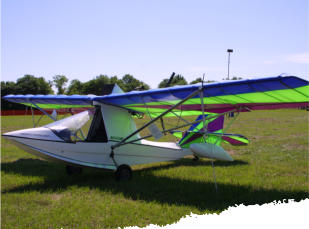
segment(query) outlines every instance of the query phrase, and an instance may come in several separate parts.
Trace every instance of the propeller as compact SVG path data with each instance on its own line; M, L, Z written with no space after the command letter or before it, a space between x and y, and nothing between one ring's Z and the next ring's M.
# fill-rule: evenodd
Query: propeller
M168 81L166 85L165 86L165 87L169 87L172 82L173 79L175 75L175 72L173 72Z

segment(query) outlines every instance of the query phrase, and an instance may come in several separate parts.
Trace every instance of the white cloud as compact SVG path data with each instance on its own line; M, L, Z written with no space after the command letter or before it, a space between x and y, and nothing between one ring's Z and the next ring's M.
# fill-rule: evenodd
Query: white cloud
M288 62L289 63L306 64L309 64L309 52L305 53L301 53L289 54L281 56L275 56L271 59L266 60L262 62L263 64L270 65L286 63Z
M286 62L296 63L305 64L309 64L309 52L305 53L292 54L285 56L284 59Z

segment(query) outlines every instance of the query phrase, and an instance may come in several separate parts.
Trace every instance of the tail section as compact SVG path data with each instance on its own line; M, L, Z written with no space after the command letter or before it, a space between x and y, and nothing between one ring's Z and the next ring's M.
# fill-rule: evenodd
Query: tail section
M201 115L197 117L196 121L201 121L199 122L194 124L186 131L184 135L179 142L179 145L184 148L189 148L190 145L194 143L204 143L203 134L202 135L203 123L203 116ZM207 128L207 132L215 132L222 133L224 118L223 116L218 117L220 118L216 118L210 119L205 120L205 125ZM212 143L214 144L218 139L216 136L209 136L205 139L207 143ZM209 118L208 115L205 115L205 119L207 117Z
M246 137L236 134L229 134L223 133L224 116L216 117L212 118L208 115L204 115L206 119L205 122L206 129L205 141L203 135L203 116L201 115L197 117L196 121L200 121L200 122L193 124L185 133L179 142L179 145L183 148L189 148L191 144L196 143L205 143L215 144L219 146L222 142L230 144L234 146L246 145L250 142ZM179 137L180 133L174 133L174 135Z

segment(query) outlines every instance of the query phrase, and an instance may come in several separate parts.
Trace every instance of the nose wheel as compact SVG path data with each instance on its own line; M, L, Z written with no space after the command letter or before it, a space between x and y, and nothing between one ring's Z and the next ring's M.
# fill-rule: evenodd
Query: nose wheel
M120 165L117 169L115 173L115 177L117 181L127 181L132 179L132 168L131 170L130 166L126 165L122 164L124 165Z

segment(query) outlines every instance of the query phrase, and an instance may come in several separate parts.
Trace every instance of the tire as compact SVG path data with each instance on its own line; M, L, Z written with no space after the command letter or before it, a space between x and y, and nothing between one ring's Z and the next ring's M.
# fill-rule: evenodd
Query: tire
M119 181L127 181L132 179L132 168L131 170L130 166L126 165L120 165L117 169L115 173L116 180Z
M69 175L78 175L82 173L82 169L81 167L77 167L66 165L66 173Z
M191 160L196 161L200 160L199 159L199 157L195 155L194 154L194 158Z

